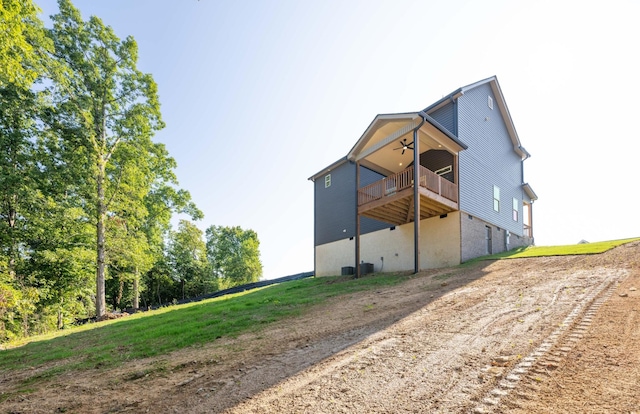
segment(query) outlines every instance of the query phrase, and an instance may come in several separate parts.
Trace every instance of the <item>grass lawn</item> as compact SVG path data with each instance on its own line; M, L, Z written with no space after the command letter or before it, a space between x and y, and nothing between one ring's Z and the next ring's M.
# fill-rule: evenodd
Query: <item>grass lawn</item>
M556 256L569 255L574 255L597 254L605 252L620 245L640 240L640 238L631 238L629 239L624 239L591 243L556 246L532 246L525 248L519 248L505 252L479 258L473 260L500 259L524 258L531 257Z
M345 277L311 278L279 284L195 303L169 307L153 311L139 313L125 318L75 327L47 335L28 338L22 342L9 343L9 349L0 350L0 370L11 371L51 365L30 381L77 369L95 369L118 366L130 360L161 355L187 347L203 345L222 337L235 337L244 332L254 331L267 324L301 314L313 305L319 304L334 296L395 284L405 281L408 277L398 274L378 274L356 279Z

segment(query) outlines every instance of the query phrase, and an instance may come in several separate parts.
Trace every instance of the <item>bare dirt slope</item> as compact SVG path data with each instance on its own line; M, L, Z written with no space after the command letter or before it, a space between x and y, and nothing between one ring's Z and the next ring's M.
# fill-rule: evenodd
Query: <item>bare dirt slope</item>
M401 285L339 298L306 315L233 340L218 340L203 348L185 350L159 359L139 361L118 370L75 373L59 377L23 397L13 397L0 405L4 412L18 413L57 412L120 413L131 412L230 413L473 412L559 413L590 412L640 413L640 245L637 241L601 255L509 260L478 263L462 269L444 269L410 277ZM9 376L0 373L0 387L11 389L30 372Z

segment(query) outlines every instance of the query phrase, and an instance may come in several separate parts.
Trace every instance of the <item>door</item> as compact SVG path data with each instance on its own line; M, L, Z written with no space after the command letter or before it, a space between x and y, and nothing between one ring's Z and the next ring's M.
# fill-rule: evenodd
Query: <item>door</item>
M485 226L486 228L486 237L485 235L486 243L486 252L488 255L492 254L492 228L489 226Z

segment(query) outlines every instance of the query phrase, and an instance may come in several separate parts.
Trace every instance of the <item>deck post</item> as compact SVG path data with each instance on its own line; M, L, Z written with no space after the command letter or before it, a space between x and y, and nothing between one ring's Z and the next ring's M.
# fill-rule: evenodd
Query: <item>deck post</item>
M414 175L413 179L414 189L414 273L418 273L420 270L420 219L421 215L420 198L419 188L420 178L420 161L419 138L418 128L413 130L414 148Z
M355 167L356 169L356 184L355 199L356 197L355 206L355 259L355 277L359 278L361 274L360 263L360 226L359 203L359 196L358 191L360 187L360 166L359 161L356 161Z
M529 235L532 240L534 240L533 231L533 218L532 209L533 201L532 199L528 206L529 224Z

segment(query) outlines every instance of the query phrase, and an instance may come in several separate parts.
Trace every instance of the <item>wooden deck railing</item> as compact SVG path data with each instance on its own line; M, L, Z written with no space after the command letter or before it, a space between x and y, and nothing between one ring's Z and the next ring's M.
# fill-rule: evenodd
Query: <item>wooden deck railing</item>
M413 186L413 178L414 174L413 165L401 172L391 175L358 190L358 205L360 206L368 203L396 193L400 191ZM458 201L458 193L456 184L452 183L424 167L420 166L420 186L425 188L450 200L456 202Z
M524 224L523 223L523 228L524 236L528 237L532 237L532 229L530 225Z

